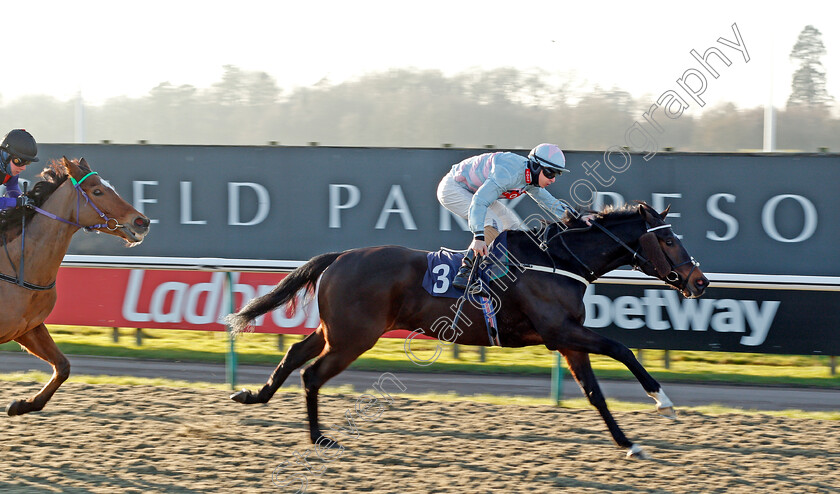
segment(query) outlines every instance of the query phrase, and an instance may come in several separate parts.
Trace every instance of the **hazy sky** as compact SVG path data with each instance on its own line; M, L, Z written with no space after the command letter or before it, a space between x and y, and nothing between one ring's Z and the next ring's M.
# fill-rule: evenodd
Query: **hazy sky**
M840 28L836 28L840 2L804 0L789 3L716 1L695 2L491 1L217 1L213 0L71 1L30 0L4 3L2 11L4 31L1 95L3 102L28 94L47 94L66 101L80 91L88 103L96 104L116 95L141 96L162 82L204 88L219 80L226 63L247 70L268 72L284 90L315 84L325 78L333 83L390 68L441 69L447 76L471 68L513 67L544 70L558 81L570 81L581 90L597 83L603 88L617 87L653 100L664 91L677 88L677 80L687 70L700 65L688 52L716 46L733 61L729 67L713 61L721 76L710 80L703 96L709 106L724 99L745 108L764 105L772 95L778 107L786 102L794 66L787 57L801 29L809 23L821 30L828 53L824 58L829 93L840 99ZM751 60L746 63L741 54L716 42L721 37L735 41L731 24L737 24Z

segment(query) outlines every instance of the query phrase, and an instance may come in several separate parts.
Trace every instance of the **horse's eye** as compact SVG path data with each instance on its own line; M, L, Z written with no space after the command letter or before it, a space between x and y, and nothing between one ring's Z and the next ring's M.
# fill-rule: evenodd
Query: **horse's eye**
M667 239L666 238L665 242L667 246L672 246L674 242L673 243L673 239L669 239L671 238Z
M99 196L103 195L103 191L101 189L97 188L98 189L94 189L93 192L94 195Z

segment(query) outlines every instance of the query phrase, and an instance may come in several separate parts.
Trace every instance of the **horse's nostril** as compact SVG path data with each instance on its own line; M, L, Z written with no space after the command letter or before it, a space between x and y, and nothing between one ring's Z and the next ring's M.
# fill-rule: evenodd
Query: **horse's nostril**
M141 217L137 217L133 222L135 226L146 229L148 227L150 222L147 218Z

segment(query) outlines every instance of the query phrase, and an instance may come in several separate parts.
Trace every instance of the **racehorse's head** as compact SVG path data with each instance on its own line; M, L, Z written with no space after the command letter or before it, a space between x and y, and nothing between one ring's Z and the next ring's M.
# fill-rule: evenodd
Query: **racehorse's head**
M640 203L638 210L648 227L646 232L640 236L639 241L642 255L650 262L641 262L637 265L642 271L649 275L660 279L679 290L687 298L701 297L710 282L699 268L699 262L695 261L688 253L669 225L664 220L670 207L666 208L661 214L645 203Z
M140 245L149 230L150 220L122 198L110 184L99 176L97 172L92 171L84 158L73 160L63 157L60 164L66 171L71 181L81 195L87 196L88 206L84 200L80 202L78 212L78 222L80 226L86 227L123 238L129 246Z

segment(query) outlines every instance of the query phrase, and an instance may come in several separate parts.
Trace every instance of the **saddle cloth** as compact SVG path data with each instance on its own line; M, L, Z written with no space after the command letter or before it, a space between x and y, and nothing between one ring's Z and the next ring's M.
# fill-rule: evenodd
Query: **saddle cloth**
M427 253L427 269L424 275L422 286L432 296L452 298L459 298L464 296L464 290L453 287L452 282L460 267L466 251L458 251L442 248L438 251ZM507 251L507 232L502 232L496 240L491 244L488 256L482 260L478 268L478 276L484 287L489 287L491 281L506 275L509 269L509 257Z
M453 298L465 297L464 290L453 287L452 282L460 267L466 251L455 251L442 248L436 252L430 252L427 256L427 267L422 284L425 290L433 296ZM485 288L489 287L491 281L506 275L509 269L509 257L507 251L507 232L502 232L496 240L491 244L488 255L481 259L477 271L479 281ZM496 308L487 296L467 294L467 298L473 301L473 305L481 306L484 317L490 346L501 346L496 318Z

